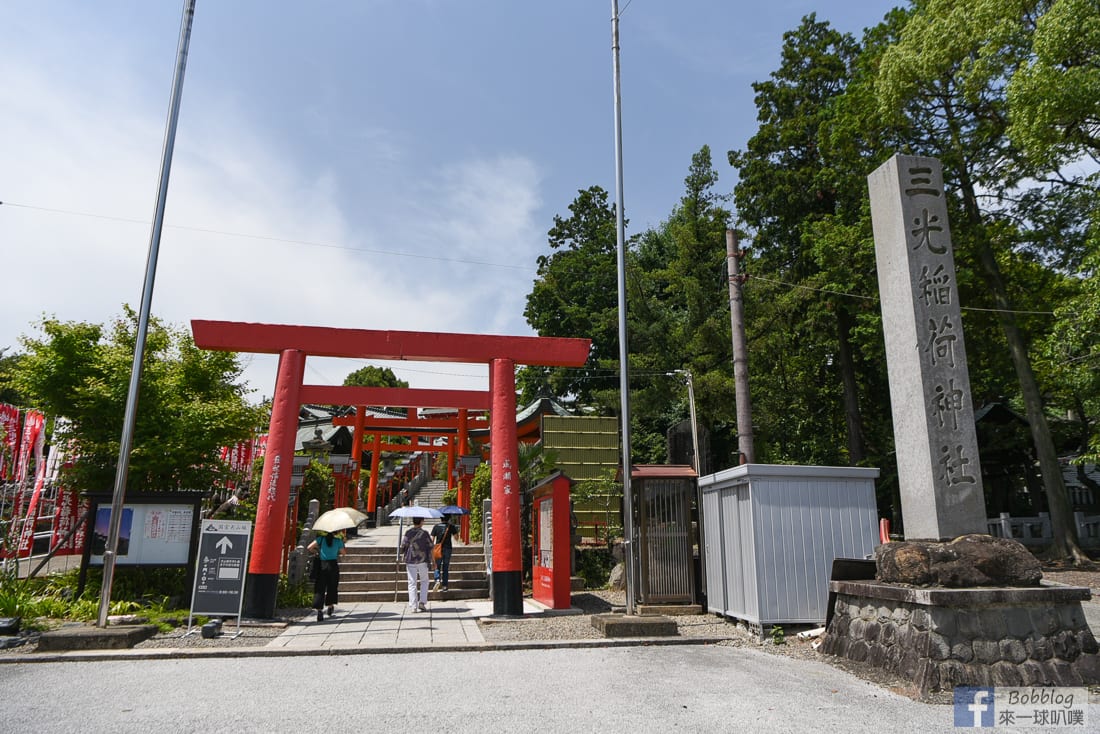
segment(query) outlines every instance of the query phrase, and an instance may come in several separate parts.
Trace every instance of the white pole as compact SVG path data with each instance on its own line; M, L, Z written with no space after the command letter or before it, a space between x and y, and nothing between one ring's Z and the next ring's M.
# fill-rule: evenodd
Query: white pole
M130 454L132 446L142 365L150 315L153 289L177 124L188 49L195 7L195 0L185 0L179 38L176 63L163 148L159 183L139 315L133 363L127 398L112 500L108 537L103 558L103 573L97 625L106 628L121 522Z
M693 465L697 475L695 497L697 513L697 529L700 563L701 592L705 596L707 592L704 509L698 481L702 474L701 454L699 446L697 417L693 385L693 376L690 370L676 370L685 376L688 392L694 455Z
M624 218L619 45L619 23L618 0L612 0L612 37L614 88L614 125L616 181L617 276L618 284L618 319L620 367L621 419L623 482L624 548L626 592L626 614L635 614L635 569L633 503L631 484L630 403L628 371L628 343L625 272L625 231Z

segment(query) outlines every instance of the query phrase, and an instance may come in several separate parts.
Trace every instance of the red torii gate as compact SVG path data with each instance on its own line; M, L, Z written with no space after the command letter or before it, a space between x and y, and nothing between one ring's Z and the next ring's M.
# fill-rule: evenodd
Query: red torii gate
M280 354L267 449L258 501L256 527L245 592L245 615L266 618L274 617L284 523L299 409L302 402L349 404L399 405L408 397L395 392L381 399L360 391L401 391L405 388L340 388L303 385L306 356L413 361L483 363L489 366L489 392L437 391L437 397L416 405L472 409L489 408L492 476L493 584L494 615L522 616L522 548L515 409L515 365L582 366L589 357L590 339L508 336L354 329L197 320L191 321L195 346L210 350Z
M401 451L426 450L423 445L408 446L386 444L382 442L385 437L402 436L411 438L422 437L444 437L448 439L446 451L448 460L448 490L455 487L455 465L459 451L465 453L469 446L469 430L489 428L487 417L470 417L468 408L460 408L455 417L425 418L414 415L390 418L367 417L367 405L357 405L355 415L333 418L333 425L347 426L353 429L353 455L357 462L361 461L366 435L372 435L371 451L372 457L368 488L364 501L366 511L370 516L376 512L378 504L380 457L382 451ZM458 483L458 506L468 507L471 476L464 474ZM462 517L462 539L469 543L468 517ZM353 485L359 486L360 470L358 464L353 477ZM438 446L428 450L440 451ZM440 407L423 405L418 407Z
M461 417L465 418L469 409L484 411L490 408L489 392L480 391L439 390L404 388L329 386L307 385L302 387L301 402L306 403L348 405L357 404L358 408L355 418L334 419L333 425L353 425L353 455L357 462L361 460L366 422L365 405L381 405L412 408L425 407L437 407L458 408ZM375 438L367 505L368 512L373 512L376 506L377 490L378 461L382 448L379 434L375 432ZM396 424L404 419L383 419L371 418L372 425L378 421L392 421Z

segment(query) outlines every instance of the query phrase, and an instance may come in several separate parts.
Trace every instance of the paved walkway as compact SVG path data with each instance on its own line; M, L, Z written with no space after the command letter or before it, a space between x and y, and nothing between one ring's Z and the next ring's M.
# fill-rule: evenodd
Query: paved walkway
M428 612L412 612L407 605L407 583L403 572L400 579L395 580L395 596L398 601L338 604L334 615L318 622L312 614L288 626L286 631L265 647L289 651L316 650L346 651L371 648L431 649L486 645L477 623L478 618L493 615L492 600L454 600L430 602ZM401 523L394 521L392 525L360 529L357 536L348 538L348 547L385 547L394 549L395 557L402 532L410 526L408 521ZM579 614L579 609L553 610L527 597L523 609L524 616ZM437 521L425 519L424 526L427 530ZM233 629L231 621L225 629Z
M323 649L331 650L373 648L451 648L486 644L476 619L492 615L492 601L459 600L430 603L428 612L411 613L405 601L380 603L376 602L337 605L335 614L318 623L312 615L288 626L285 631L266 646L286 650ZM579 613L579 610L550 610L530 600L524 599L524 615ZM400 595L406 596L403 588Z

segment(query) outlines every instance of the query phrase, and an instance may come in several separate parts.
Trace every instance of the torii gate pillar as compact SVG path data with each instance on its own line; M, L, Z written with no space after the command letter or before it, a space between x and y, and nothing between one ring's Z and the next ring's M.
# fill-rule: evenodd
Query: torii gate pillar
M289 349L281 353L277 375L268 440L257 506L256 525L243 606L243 615L250 617L270 617L275 606L281 565L284 535L290 491L289 477L293 461L300 406L299 394L304 375L306 355L299 350Z
M514 362L507 359L494 359L490 366L490 388L491 406L490 413L492 481L491 486L492 528L492 579L494 616L523 616L522 590L522 544L520 514L520 483L517 447Z

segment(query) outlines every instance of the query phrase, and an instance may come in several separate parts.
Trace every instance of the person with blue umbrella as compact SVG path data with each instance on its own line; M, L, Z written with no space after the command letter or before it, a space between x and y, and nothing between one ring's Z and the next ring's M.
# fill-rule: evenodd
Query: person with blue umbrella
M452 539L456 529L452 521L453 515L445 515L430 531L437 550L433 550L433 555L436 559L435 580L434 590L449 591L449 572L450 562L453 550Z
M454 521L457 516L470 513L467 509L454 505L448 505L438 509L443 519L433 527L431 534L440 552L436 557L437 559L434 590L449 591L449 567L453 550L452 539L460 530Z

